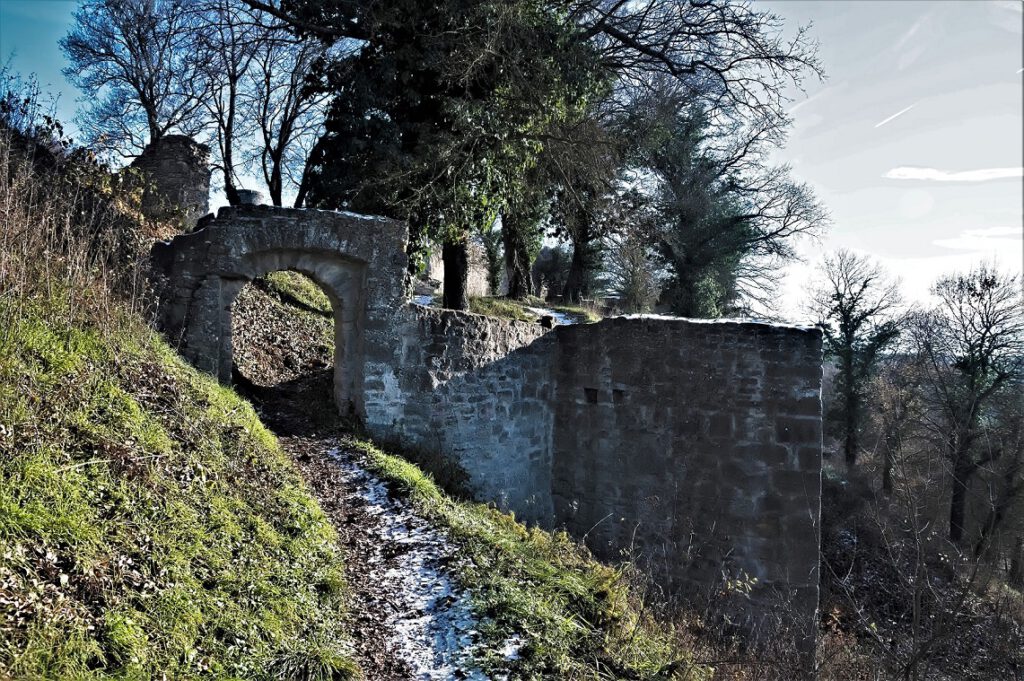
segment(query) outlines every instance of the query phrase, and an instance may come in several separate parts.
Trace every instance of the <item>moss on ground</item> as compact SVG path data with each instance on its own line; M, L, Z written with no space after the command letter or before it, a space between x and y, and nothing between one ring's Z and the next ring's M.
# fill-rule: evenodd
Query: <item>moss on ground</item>
M278 295L282 302L299 306L313 312L328 316L332 314L331 302L321 288L309 277L297 272L282 270L267 274L264 278L268 290Z
M525 643L512 665L511 679L710 679L713 669L693 663L689 653L676 647L673 629L650 619L629 586L625 571L596 562L585 550L563 533L551 533L522 525L512 516L487 505L452 500L416 466L359 439L346 443L366 454L369 469L389 482L401 494L409 497L419 512L438 523L457 542L463 561L456 561L459 579L472 593L475 608L485 623L482 632L493 645L481 662L489 670L507 669L508 665L499 644L513 638Z
M520 301L498 297L476 297L469 300L469 311L478 314L506 319L530 322L535 322L539 320L539 316L525 309L525 305Z
M247 402L189 367L142 325L127 318L99 329L73 311L35 303L14 314L0 309L0 317L15 325L0 352L0 678L119 679L178 678L352 678L357 674L343 632L344 577L336 534L269 431L264 428Z

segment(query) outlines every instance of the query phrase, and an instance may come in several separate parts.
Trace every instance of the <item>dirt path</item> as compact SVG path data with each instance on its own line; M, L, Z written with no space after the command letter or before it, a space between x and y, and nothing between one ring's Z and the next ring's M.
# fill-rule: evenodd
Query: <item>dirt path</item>
M337 530L345 552L351 630L357 659L368 681L437 681L453 679L484 680L488 678L473 664L472 650L479 642L478 623L472 611L468 592L459 587L450 569L456 550L446 536L412 509L409 503L390 494L385 484L362 467L362 453L344 446L344 432L329 424L337 420L316 407L322 403L332 412L329 396L330 376L322 373L273 388L247 388L265 423L276 432L283 447L293 458L320 504Z
M448 540L402 501L390 496L384 483L370 474L360 464L360 454L340 448L330 440L294 436L282 438L282 444L294 457L315 494L340 534L345 548L354 641L360 663L368 679L393 680L487 679L472 663L471 648L478 642L477 623L471 609L468 593L458 588L447 568L455 550Z
M361 466L361 453L340 447L342 434L332 399L333 371L325 364L331 353L319 348L310 356L309 339L321 337L307 317L296 316L262 290L253 289L236 302L233 319L238 343L236 388L248 396L294 460L338 532L345 554L351 631L357 659L368 681L487 679L472 663L472 648L479 643L478 624L471 609L469 595L456 584L450 569L455 550L447 538L403 501L390 495L385 485Z

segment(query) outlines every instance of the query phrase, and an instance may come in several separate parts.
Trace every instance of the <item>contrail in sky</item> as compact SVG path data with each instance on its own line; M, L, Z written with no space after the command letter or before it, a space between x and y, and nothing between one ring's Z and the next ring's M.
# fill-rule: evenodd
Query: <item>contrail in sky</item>
M907 107L887 118L883 120L874 126L876 129L888 123L907 112L915 106L915 104L911 104L911 105Z

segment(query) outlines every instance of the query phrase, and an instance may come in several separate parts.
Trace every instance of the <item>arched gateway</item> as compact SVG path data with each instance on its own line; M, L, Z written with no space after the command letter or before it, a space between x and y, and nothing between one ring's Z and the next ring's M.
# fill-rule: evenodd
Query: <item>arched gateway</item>
M335 398L340 410L364 415L362 385L366 360L390 361L391 342L384 338L395 314L404 303L407 229L403 223L387 219L334 212L248 206L221 209L216 219L205 218L192 233L176 236L171 242L159 243L153 248L153 269L160 296L158 323L183 355L196 366L228 383L232 368L231 306L244 284L275 270L292 270L308 275L322 287L333 305L335 332ZM375 349L383 356L373 357Z
M735 320L712 323L686 319L619 317L588 325L555 328L409 304L406 297L407 229L401 222L341 213L251 206L222 209L216 219L206 218L195 231L153 248L154 272L160 299L158 322L170 341L194 364L227 382L232 369L231 305L245 283L274 270L292 269L310 276L327 292L334 310L336 346L335 393L338 406L357 415L373 437L433 455L464 475L465 484L479 500L490 501L528 521L570 530L601 556L617 559L627 547L669 593L700 597L720 592L737 580L752 587L736 601L754 620L794 618L811 639L818 600L818 558L821 487L821 333L816 329Z

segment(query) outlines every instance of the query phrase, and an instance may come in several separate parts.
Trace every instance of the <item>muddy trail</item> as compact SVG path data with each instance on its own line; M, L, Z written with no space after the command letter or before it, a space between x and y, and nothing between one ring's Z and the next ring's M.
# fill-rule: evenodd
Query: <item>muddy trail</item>
M283 447L292 457L336 529L345 550L351 632L357 658L367 679L383 681L470 679L490 679L473 664L473 648L480 644L477 620L471 608L469 594L456 583L451 568L457 551L447 537L412 509L410 503L392 494L385 483L364 468L362 453L348 445L345 429L337 426L330 399L330 371L267 388L244 383L238 387L253 401L264 421L278 436ZM326 403L328 410L316 408Z

